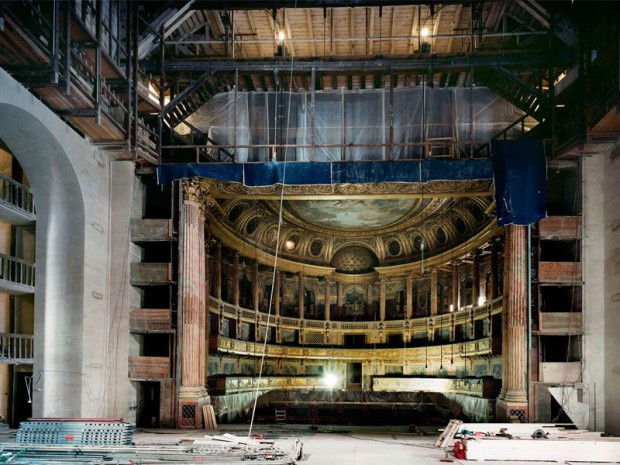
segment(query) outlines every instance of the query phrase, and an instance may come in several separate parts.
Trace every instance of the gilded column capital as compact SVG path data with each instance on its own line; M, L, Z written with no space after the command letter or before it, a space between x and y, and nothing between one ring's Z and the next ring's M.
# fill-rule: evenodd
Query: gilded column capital
M208 188L200 178L182 179L183 199L186 202L191 202L197 204L200 210L200 215L204 217L207 211L215 206L215 200L212 194L210 193Z
M201 203L203 194L208 191L203 184L199 178L193 178L189 179L182 179L183 196L183 200L197 203Z

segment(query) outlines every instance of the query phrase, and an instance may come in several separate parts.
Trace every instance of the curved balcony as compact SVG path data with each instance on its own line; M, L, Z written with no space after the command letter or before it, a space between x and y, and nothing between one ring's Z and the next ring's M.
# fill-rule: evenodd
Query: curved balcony
M457 327L465 325L471 325L478 321L487 320L493 316L501 314L502 310L502 298L501 296L483 305L462 309L455 312L426 317L398 320L374 321L338 321L312 320L270 315L236 306L230 304L211 297L209 301L209 310L211 314L217 315L222 319L265 327L276 328L283 330L295 330L307 333L320 332L336 332L361 335L379 331L388 334L400 334L404 331L411 334L422 332L440 331L448 329L453 330Z

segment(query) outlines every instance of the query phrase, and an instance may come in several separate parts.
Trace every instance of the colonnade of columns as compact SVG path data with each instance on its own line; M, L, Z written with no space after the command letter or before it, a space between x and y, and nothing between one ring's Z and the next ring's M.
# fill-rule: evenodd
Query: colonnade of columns
M440 302L439 287L439 270L435 267L430 270L430 295L429 316L434 316L446 311L457 311L464 306L461 276L464 270L463 262L453 259L449 276L451 280L451 292L445 307L446 299ZM471 255L471 277L471 304L476 307L482 294L480 285L484 283L485 296L492 300L500 294L497 289L498 277L498 248L493 244L490 259L491 274L483 282L481 278L482 263L480 250L475 250ZM335 299L332 292L334 281L329 277L323 277L323 319L328 321L342 314L346 299L345 290L348 282L336 281ZM381 275L376 282L366 284L366 303L375 302L378 310L377 319L381 321L388 319L387 293L388 277ZM240 306L240 277L241 271L239 253L235 252L232 257L229 294L231 305ZM289 315L303 320L308 310L305 300L306 286L311 280L299 272L295 278L297 295L294 314ZM212 296L222 299L222 245L216 244L211 254L213 261L213 285ZM404 319L413 318L415 309L415 274L411 273L405 279L405 290ZM276 269L271 313L278 316L282 314L283 299L282 288L283 277L281 270ZM252 281L251 288L251 306L257 313L259 310L262 291L259 286L259 264L255 260L251 266ZM266 306L261 312L268 313ZM334 299L336 306L332 309Z

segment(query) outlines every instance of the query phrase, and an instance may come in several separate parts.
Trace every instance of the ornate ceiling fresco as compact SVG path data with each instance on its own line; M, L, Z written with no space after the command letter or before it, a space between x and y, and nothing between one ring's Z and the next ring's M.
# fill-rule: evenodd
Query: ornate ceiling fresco
M369 200L315 200L287 202L287 209L293 214L297 214L300 218L318 226L331 229L363 230L380 228L397 222L402 219L421 203L419 200L407 199L373 199Z
M318 195L306 191L308 197L282 201L282 223L278 241L278 220L281 203L277 196L253 197L251 188L235 187L236 195L217 198L217 193L230 192L231 188L220 182L214 190L220 208L212 211L208 221L217 222L219 226L214 229L219 239L234 238L240 253L252 256L254 248L274 256L278 245L278 256L296 263L327 267L344 274L361 274L373 272L376 267L389 267L421 260L423 246L425 259L447 253L446 263L450 258L450 250L469 241L495 221L492 196L488 194L488 181L471 183L472 193L469 197L462 191L453 196L447 193L422 196L417 194L405 195L393 193L392 198L385 198L382 186L377 185L373 196L371 187L365 186L365 196ZM453 187L463 187L455 182ZM239 248L239 240L244 241Z

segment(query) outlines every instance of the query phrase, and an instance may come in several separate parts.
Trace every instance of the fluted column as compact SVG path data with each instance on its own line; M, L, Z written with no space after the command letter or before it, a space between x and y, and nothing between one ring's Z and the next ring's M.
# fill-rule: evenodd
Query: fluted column
M299 273L298 280L298 308L299 312L298 317L303 320L305 316L304 299L305 291L304 281L304 277L303 273Z
M331 317L331 283L329 279L325 279L324 286L325 284L324 293L324 317L325 321L330 321Z
M212 203L199 180L183 181L183 205L181 213L180 268L180 320L181 354L180 385L178 398L179 404L178 427L199 428L201 418L199 405L209 400L205 386L207 349L206 342L206 277L204 232L205 208Z
M386 286L385 279L384 275L379 277L380 289L380 297L379 295L380 303L379 313L380 315L380 321L384 321L386 317Z
M213 272L214 276L214 295L217 299L221 299L222 293L222 248L219 242L216 246L215 253L214 268Z
M407 277L406 286L406 313L405 317L407 320L412 318L413 306L413 275L409 274Z
M508 419L512 416L517 416L523 421L528 421L527 370L527 251L526 226L509 225L505 229L504 272L503 309L502 319L503 331L503 346L502 360L503 364L502 383L502 391L497 403L498 415L498 420Z
M232 304L238 307L240 302L239 281L240 274L239 259L239 253L236 251L233 257L232 278L231 276L232 282Z
M480 293L480 250L475 250L472 255L473 260L472 279L472 303L474 307L478 306L478 302Z
M460 290L459 267L459 261L453 261L452 266L452 299L451 303L453 306L454 311L458 311L460 307Z
M431 285L430 308L430 315L433 316L437 315L438 309L438 272L437 268L433 268L431 272Z

